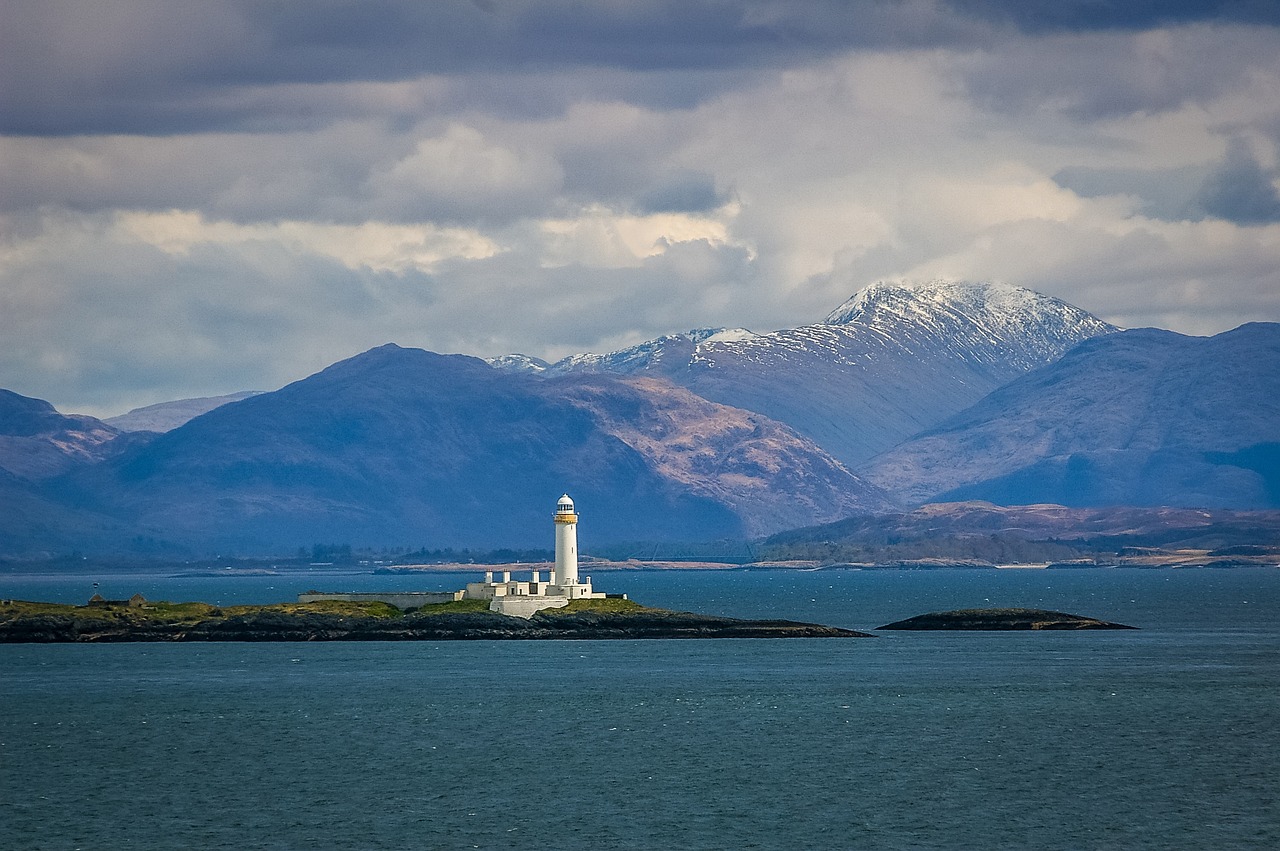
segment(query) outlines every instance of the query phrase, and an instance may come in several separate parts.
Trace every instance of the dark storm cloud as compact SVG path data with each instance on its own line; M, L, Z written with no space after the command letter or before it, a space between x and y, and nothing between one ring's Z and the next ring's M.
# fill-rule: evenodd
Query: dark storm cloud
M165 133L209 129L290 129L321 124L332 111L346 115L354 105L262 96L261 87L410 80L434 74L449 77L541 73L586 67L646 74L774 68L806 62L848 49L983 44L1008 27L1031 31L1129 28L1203 20L1278 23L1280 4L1269 2L1039 2L976 0L851 3L835 0L772 2L765 0L633 0L623 3L535 0L370 0L366 2L215 0L194 4L141 0L98 3L87 0L2 1L0 16L0 132L39 135L90 133ZM725 82L714 74L688 77L682 87L649 86L617 95L695 101ZM555 97L547 93L523 100L526 109L556 108Z
M639 199L636 212L643 213L688 212L692 213L707 212L723 206L729 199L725 194L718 191L713 178L707 174L683 173L659 183L643 193Z
M974 101L997 114L1029 113L1048 107L1083 121L1174 110L1188 103L1200 103L1245 89L1256 77L1258 69L1275 65L1272 29L1225 27L1191 27L1180 29L1135 33L1110 31L1086 41L1070 34L1018 41L995 51L974 52L963 64L960 81Z
M988 20L1009 23L1028 34L1064 31L1133 30L1158 26L1211 20L1230 23L1259 24L1280 24L1280 6L1270 0L1027 0L952 0L951 6L958 12Z
M1202 165L1160 170L1067 168L1053 176L1057 183L1083 197L1130 196L1138 199L1138 211L1147 216L1167 221L1197 221L1210 217L1248 226L1280 222L1280 195L1275 186L1277 170L1263 168L1243 139L1233 139L1222 162L1215 167Z
M1166 221L1178 221L1200 216L1192 214L1196 196L1207 179L1209 168L1202 164L1177 168L1155 169L1136 169L1094 168L1079 166L1063 169L1053 176L1054 181L1083 198L1096 198L1119 195L1132 197L1138 200L1137 210L1143 215Z
M1256 225L1280 222L1280 195L1275 187L1276 171L1263 168L1243 141L1235 138L1229 147L1226 158L1220 168L1205 181L1196 200L1196 207L1205 214L1243 225Z
M38 134L97 132L158 133L217 127L242 128L257 116L250 98L226 92L265 86L404 80L429 75L548 71L585 66L643 71L737 68L790 62L877 39L876 14L858 13L839 4L809 3L772 10L741 3L644 0L626 3L522 2L428 2L390 0L356 3L224 0L193 5L147 0L110 3L5 0L0 41L0 113L4 132ZM299 121L285 109L282 121Z

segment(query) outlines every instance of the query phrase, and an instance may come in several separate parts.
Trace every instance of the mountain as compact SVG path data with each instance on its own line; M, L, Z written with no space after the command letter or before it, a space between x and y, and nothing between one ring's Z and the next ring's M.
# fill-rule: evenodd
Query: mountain
M866 287L830 314L822 323L762 334L739 330L704 330L664 337L609 355L574 355L543 369L554 376L593 373L662 376L708 400L756 412L788 425L852 467L969 406L998 387L1029 370L1054 361L1079 341L1118 330L1088 313L1056 299L1021 288L996 284L934 281L929 283L883 282Z
M124 533L117 522L47 493L48 483L70 472L91 466L143 444L146 439L123 434L91 416L61 414L48 402L0 389L0 554L49 554L121 538Z
M983 499L1004 504L1051 502L1075 506L1130 504L1250 508L1280 507L1280 323L1252 323L1207 339L1153 329L1129 330L1084 341L1055 363L1018 378L961 413L875 459L861 471L870 480L914 503L942 500Z
M24 396L7 390L0 390L0 469L20 479L38 481L52 477L84 463L97 461L108 456L118 448L115 443L120 434L118 430L93 417L61 414L47 401Z
M425 544L433 547L526 545L548 537L550 504L560 492L569 491L582 508L584 541L702 539L762 534L814 518L830 519L886 505L884 498L816 447L768 418L710 403L658 379L628 380L599 376L571 381L496 370L478 359L384 345L279 390L220 407L121 456L68 475L56 483L61 497L132 524L142 535L242 552L278 550L316 542Z
M674 374L687 365L700 345L727 342L737 342L759 336L745 329L712 329L708 328L668 335L608 354L583 353L567 357L543 368L551 375L590 374L636 375L648 373Z
M231 394L212 397L199 397L159 403L131 410L124 414L107 418L103 421L119 431L126 432L146 431L164 433L182 425L194 418L223 405L259 395L262 391L243 391Z
M835 518L888 508L893 504L878 490L861 481L826 453L785 426L751 412L709 402L664 380L651 378L573 377L550 381L551 392L589 411L598 427L638 452L660 476L734 510L749 537L812 523L815 517Z

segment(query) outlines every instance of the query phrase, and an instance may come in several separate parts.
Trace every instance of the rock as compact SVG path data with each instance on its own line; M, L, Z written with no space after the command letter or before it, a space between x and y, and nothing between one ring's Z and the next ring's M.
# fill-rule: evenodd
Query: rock
M1094 630L1137 629L1131 626L1103 621L1077 615L1045 610L1017 608L1002 608L998 609L969 609L930 613L895 622L878 628L882 630L979 630L990 631L1013 630Z

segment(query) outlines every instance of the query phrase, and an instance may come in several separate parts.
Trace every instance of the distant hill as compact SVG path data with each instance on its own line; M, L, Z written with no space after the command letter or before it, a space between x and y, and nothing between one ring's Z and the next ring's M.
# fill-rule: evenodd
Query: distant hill
M576 355L549 366L515 356L497 361L505 368L559 375L590 373L662 376L711 401L758 412L790 426L848 465L857 465L970 405L1013 378L1054 360L1081 340L1117 330L1084 311L1053 298L1021 288L988 283L944 282L882 282L866 287L818 324L764 334L709 329L668 336L608 355Z
M1000 564L1084 560L1135 565L1190 564L1276 563L1280 558L1280 511L1239 511L1220 509L1113 507L1075 508L1049 504L1006 506L972 500L968 502L928 504L909 512L868 515L774 534L755 548L761 559L800 559L828 563L892 564L900 561L976 562Z
M1051 502L1077 506L1138 505L1219 506L1237 508L1280 507L1280 324L1255 322L1210 338L1189 337L1154 329L1131 330L1087 340L1057 362L1016 379L963 412L875 459L861 471L872 481L911 502L982 499L1002 504Z
M61 495L172 540L251 551L330 541L361 544L392 542L434 546L528 545L546 539L555 496L568 490L583 509L583 541L701 539L762 534L813 518L829 519L886 505L885 499L813 445L767 418L707 402L664 382L597 378L572 384L496 370L479 360L385 345L281 389L218 408L119 457L60 480Z
M145 438L134 439L89 416L60 414L48 402L0 389L0 555L20 553L31 555L66 553L81 547L92 547L130 534L111 519L48 493L48 483L73 470L84 469L145 442Z
M192 419L218 407L258 395L264 391L244 391L220 396L191 398L159 403L134 409L122 415L106 418L104 422L116 429L125 432L146 431L164 433L180 426Z
M649 378L616 379L603 376L575 376L549 380L549 392L589 411L598 427L638 452L663 478L733 509L749 537L813 522L815 518L834 518L889 508L893 503L878 489L860 480L822 450L787 427L755 413L707 401L664 380Z
M6 390L0 390L0 468L18 478L33 481L46 479L83 464L97 461L108 456L118 448L115 443L121 432L90 416L60 414L49 402L28 397Z

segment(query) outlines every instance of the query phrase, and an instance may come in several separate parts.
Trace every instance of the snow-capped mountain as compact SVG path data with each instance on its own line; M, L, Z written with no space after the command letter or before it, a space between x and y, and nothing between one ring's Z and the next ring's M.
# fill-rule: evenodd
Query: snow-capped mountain
M1058 299L1022 288L992 283L934 281L925 283L877 282L861 290L819 323L767 333L703 330L667 336L611 354L576 355L550 366L550 374L599 373L661 375L711 401L758 412L786 424L810 438L847 465L858 464L959 411L1015 377L1058 358L1079 341L1118 329Z
M492 366L500 370L508 372L519 372L542 373L546 371L550 365L546 361L539 358L519 353L515 353L483 359Z
M751 339L759 335L745 329L712 329L708 328L667 335L607 354L586 353L569 356L544 368L552 375L581 374L602 374L633 375L648 372L664 373L669 368L680 368L686 365L691 354L703 343L732 342ZM505 369L520 368L520 364L509 359L525 357L508 355L501 358L489 359L490 364Z
M947 345L954 354L1029 370L1058 359L1069 348L1084 339L1119 329L1066 302L1025 288L991 283L936 281L927 283L879 282L866 287L828 315L824 324L850 327L892 336L906 347L912 342L930 346Z

